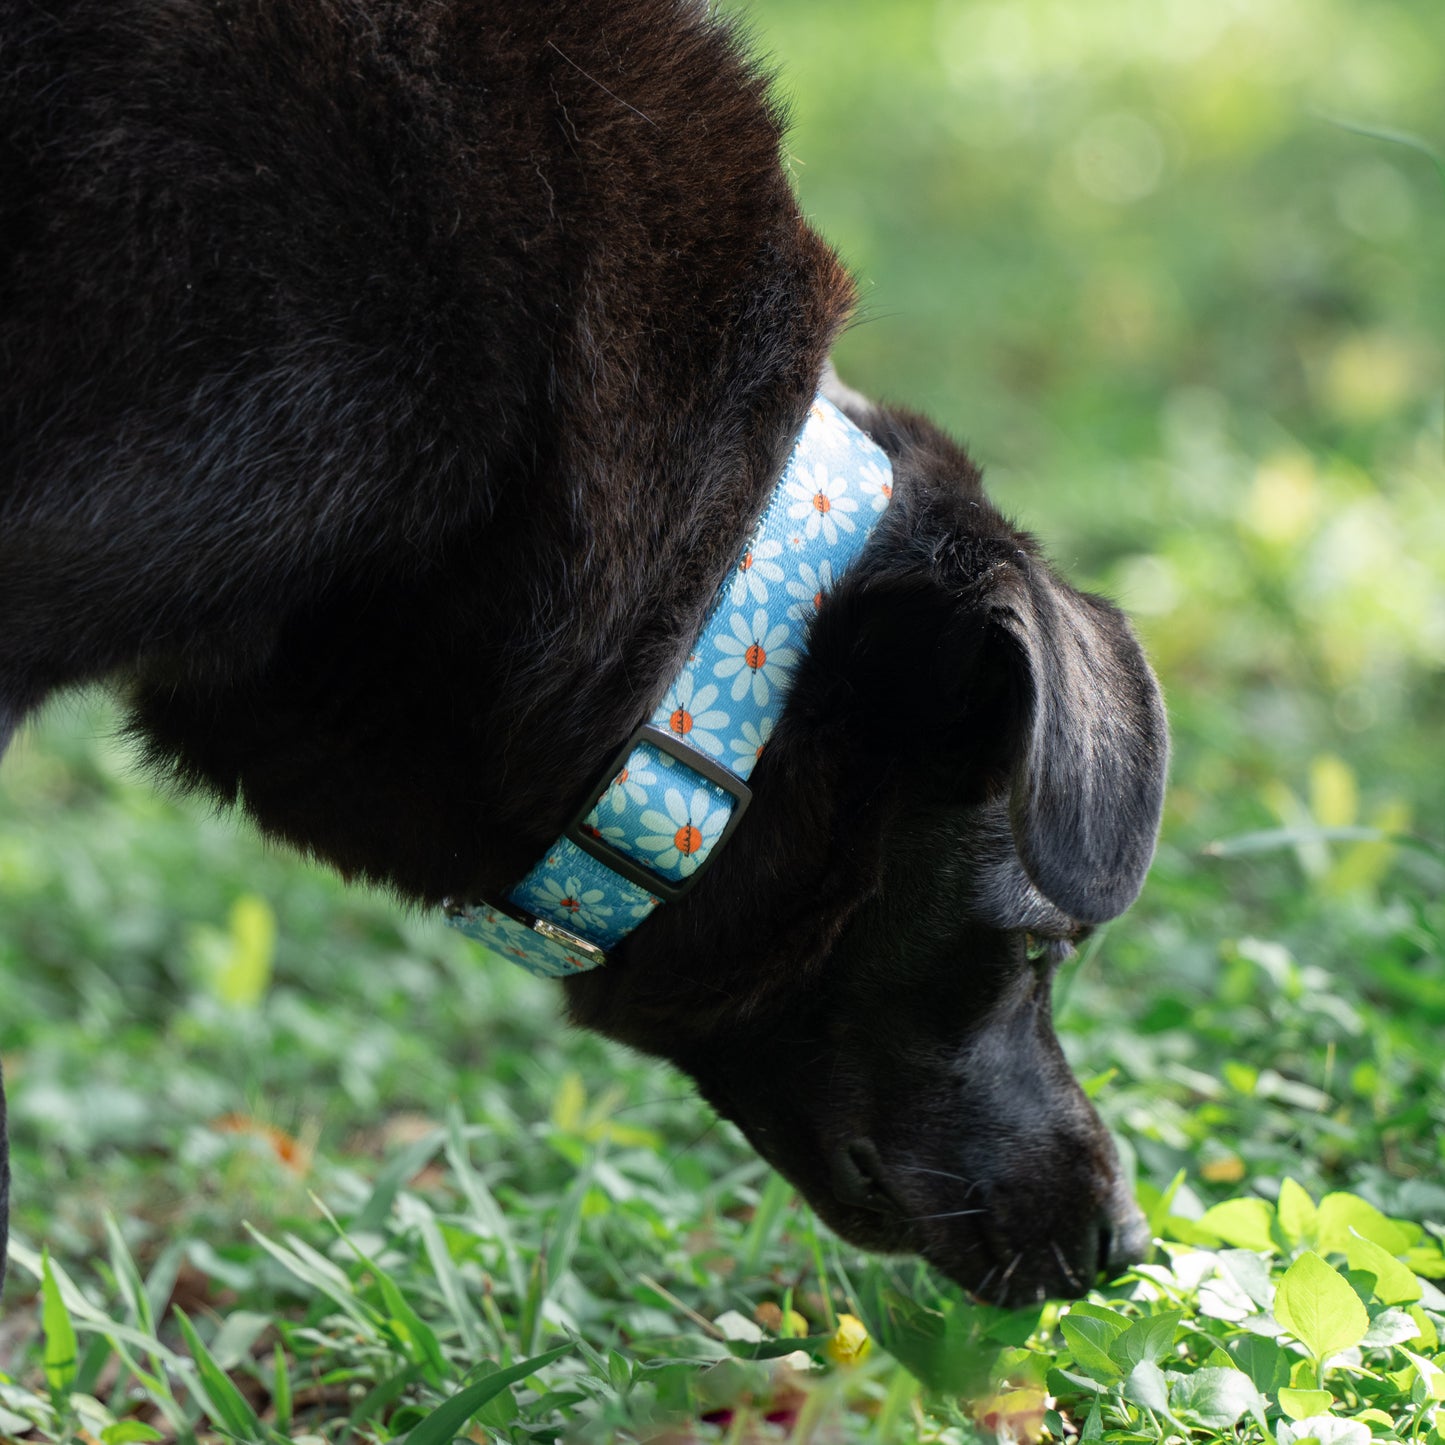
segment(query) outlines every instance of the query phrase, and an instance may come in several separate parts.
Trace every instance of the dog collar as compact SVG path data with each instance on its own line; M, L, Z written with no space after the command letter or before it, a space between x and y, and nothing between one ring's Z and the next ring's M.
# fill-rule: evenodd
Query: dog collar
M557 978L593 969L660 904L684 895L721 850L752 797L746 784L780 717L813 615L825 594L861 550L892 495L892 469L887 455L822 395L815 399L791 455L750 540L715 598L700 637L652 715L627 742L560 838L501 902L445 903L448 921L461 932L539 976Z

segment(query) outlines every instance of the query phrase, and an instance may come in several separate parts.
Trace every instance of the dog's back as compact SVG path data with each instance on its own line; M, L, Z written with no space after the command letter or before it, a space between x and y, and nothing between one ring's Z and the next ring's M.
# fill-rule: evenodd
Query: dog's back
M300 699L324 686L332 709L370 711L373 729L317 730L314 744L357 791L359 812L416 840L401 868L360 848L350 819L319 843L339 866L433 898L449 885L443 858L476 855L475 818L417 817L422 786L385 798L368 781L394 772L388 738L458 773L474 759L477 732L496 738L513 774L563 766L587 734L634 706L615 661L647 675L678 645L729 563L739 530L771 477L848 301L847 279L800 219L777 161L778 127L760 80L701 6L657 0L548 5L174 0L21 0L0 24L0 717L19 717L59 686L119 672L130 677L156 760L249 804L265 824L317 847L286 815L306 807L307 759L266 774L270 740L293 733ZM498 693L521 672L548 742L495 715ZM413 705L444 673L456 726ZM591 622L585 643L568 633L579 607Z

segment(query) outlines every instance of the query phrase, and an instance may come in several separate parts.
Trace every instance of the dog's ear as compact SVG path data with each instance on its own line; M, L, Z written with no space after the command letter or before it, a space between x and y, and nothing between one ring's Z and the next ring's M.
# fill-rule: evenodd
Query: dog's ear
M1155 678L1123 615L1102 599L1079 593L1058 580L1041 560L1014 540L980 539L918 552L878 571L822 612L809 649L822 661L836 657L844 690L819 693L818 727L827 727L829 713L850 709L865 722L869 748L911 761L938 798L969 806L1006 801L1015 847L1029 881L1047 901L1076 921L1094 923L1119 915L1138 895L1151 860L1161 814L1168 749L1165 711Z
M974 624L1012 653L1010 705L994 716L1007 728L1009 811L1016 847L1031 882L1050 901L1079 922L1100 922L1120 914L1137 897L1152 858L1161 814L1168 754L1167 724L1158 684L1124 616L1104 600L1069 589L1032 556L995 568L971 600ZM995 665L1000 655L997 646L984 646L978 659ZM987 684L997 697L997 682Z

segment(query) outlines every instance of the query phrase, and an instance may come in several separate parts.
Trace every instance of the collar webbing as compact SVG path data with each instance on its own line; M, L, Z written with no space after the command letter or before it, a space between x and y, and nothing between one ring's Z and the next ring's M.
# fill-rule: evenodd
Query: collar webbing
M448 905L449 922L460 931L541 977L562 977L594 967L662 902L683 893L725 841L751 796L745 785L782 711L813 613L827 591L861 550L892 494L892 467L885 453L832 404L819 395L749 543L716 598L698 641L647 724L638 730L574 823L500 904Z

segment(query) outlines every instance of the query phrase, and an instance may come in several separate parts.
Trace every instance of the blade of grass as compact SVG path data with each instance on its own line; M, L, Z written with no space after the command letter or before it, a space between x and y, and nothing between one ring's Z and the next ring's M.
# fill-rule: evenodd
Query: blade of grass
M312 1202L335 1232L337 1237L370 1272L382 1296L382 1302L390 1318L382 1323L403 1354L422 1366L429 1383L440 1387L450 1371L434 1332L413 1309L391 1275L358 1246L324 1203L313 1193Z
M78 1349L76 1331L56 1280L47 1248L41 1254L42 1327L45 1338L43 1358L43 1370L54 1408L60 1415L68 1415L78 1362Z
M447 1132L439 1127L410 1144L390 1160L380 1173L367 1201L351 1225L358 1232L381 1231L391 1213L397 1195L405 1184L416 1176L442 1147L447 1137Z
M520 1302L526 1295L526 1274L504 1214L481 1175L472 1165L466 1142L467 1130L458 1108L453 1107L448 1116L446 1156L474 1219L500 1247L507 1276L515 1300Z
M483 1348L480 1318L471 1304L467 1289L432 1211L420 1201L415 1201L414 1207L423 1244L428 1260L452 1319L457 1326L465 1352L470 1358L480 1354Z
M344 1272L292 1235L287 1235L287 1245L278 1244L247 1224L246 1229L253 1239L291 1274L337 1304L369 1341L378 1342L381 1321L376 1311L357 1297L352 1283Z
M293 1407L293 1400L288 1361L282 1345L278 1342L273 1349L272 1394L272 1406L280 1434L288 1433Z
M194 1362L197 1379L191 1382L203 1410L215 1425L243 1441L268 1441L276 1438L261 1422L259 1418L234 1383L217 1364L184 1311L176 1307L173 1313Z
M523 1361L489 1376L475 1384L464 1388L434 1410L413 1428L405 1438L406 1445L448 1445L478 1410L502 1391L572 1351L573 1345L569 1343Z
M1295 848L1301 845L1328 842L1365 842L1386 843L1415 850L1433 857L1445 856L1445 846L1419 835L1393 833L1367 826L1344 826L1340 827L1307 827L1267 829L1213 841L1204 845L1200 851L1204 856L1225 858Z
M764 1250L771 1241L779 1221L786 1210L792 1194L792 1186L780 1175L773 1172L765 1185L739 1252L739 1275L745 1278L756 1273Z
M113 1215L107 1212L103 1219L108 1245L109 1259L116 1285L126 1305L131 1323L138 1329L148 1335L155 1336L155 1320L150 1299L138 1268Z

